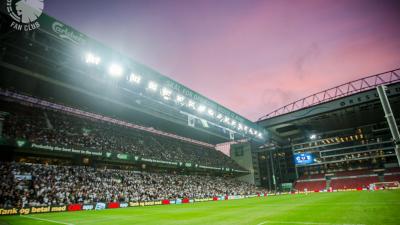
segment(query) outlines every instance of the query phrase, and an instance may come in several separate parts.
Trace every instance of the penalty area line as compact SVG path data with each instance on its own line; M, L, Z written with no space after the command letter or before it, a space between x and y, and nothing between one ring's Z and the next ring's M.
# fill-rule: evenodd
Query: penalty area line
M306 222L288 221L264 221L262 222L257 224L257 225L272 224L292 224L309 225L366 225L364 224L345 224L329 223L311 222Z
M30 219L43 221L55 223L60 224L69 225L73 225L75 224L59 221L53 220L41 218L34 217L22 215L19 216L21 217L28 218Z

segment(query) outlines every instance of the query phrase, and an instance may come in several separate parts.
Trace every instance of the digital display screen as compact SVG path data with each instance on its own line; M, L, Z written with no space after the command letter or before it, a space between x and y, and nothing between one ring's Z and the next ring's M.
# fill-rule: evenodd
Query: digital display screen
M299 154L294 154L295 162L296 165L300 165L313 164L314 162L314 158L312 154L310 153L297 153Z

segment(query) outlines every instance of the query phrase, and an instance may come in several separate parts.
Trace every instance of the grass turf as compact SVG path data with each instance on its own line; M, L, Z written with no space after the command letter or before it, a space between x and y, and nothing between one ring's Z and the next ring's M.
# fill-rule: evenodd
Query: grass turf
M325 225L342 224L351 225L358 224L375 225L400 224L400 190L390 190L392 191L360 192L318 193L306 195L285 195L236 200L197 203L193 204L172 205L139 207L98 211L87 211L56 213L39 214L24 216L0 216L0 224L18 225L23 224L41 225L52 224L63 224L84 225L93 224L100 225L111 224L115 225L124 224L147 224L151 225L186 224L204 224L209 225L216 224L253 225L286 224L314 225L318 224Z

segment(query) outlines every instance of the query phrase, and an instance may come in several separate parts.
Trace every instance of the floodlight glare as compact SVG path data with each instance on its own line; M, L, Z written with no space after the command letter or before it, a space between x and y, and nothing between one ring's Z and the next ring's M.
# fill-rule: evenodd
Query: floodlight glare
M185 99L185 97L180 95L179 94L176 98L176 101L179 103L183 103L183 102Z
M237 129L239 130L243 130L243 125L239 123Z
M188 107L191 108L195 109L195 105L196 103L194 101L190 100L188 102Z
M217 116L217 119L221 120L223 117L223 116L220 112Z
M129 78L129 82L132 83L134 83L139 84L141 80L141 77L140 76L133 73L132 73Z
M312 140L315 140L317 138L316 134L312 134L312 136L311 134L309 138Z
M114 77L120 77L123 73L123 69L120 65L116 64L111 64L108 70L109 74Z
M212 109L208 109L208 113L210 116L214 116L214 111Z
M243 126L245 127L243 128L246 133L248 131L248 127L247 126Z
M148 89L153 90L151 91L156 91L158 87L158 84L152 81L151 80L148 84Z
M232 126L236 126L237 122L234 120L232 120L231 124Z
M166 100L170 100L172 92L172 91L167 88L165 88L165 87L161 89L161 96Z
M225 115L224 122L228 124L230 123L230 118L226 116Z
M262 133L260 133L259 132L258 137L262 139L263 137Z
M205 111L206 110L206 106L202 105L201 105L197 108L198 112L200 112L201 113Z
M251 134L253 134L253 129L251 127L249 130L250 135Z
M85 58L85 62L89 64L93 64L97 65L99 64L101 60L100 57L97 56L91 53L87 53L89 54L86 54Z

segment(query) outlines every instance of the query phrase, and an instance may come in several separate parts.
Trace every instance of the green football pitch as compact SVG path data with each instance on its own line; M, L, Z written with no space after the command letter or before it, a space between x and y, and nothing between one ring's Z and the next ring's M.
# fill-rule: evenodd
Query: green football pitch
M283 224L318 225L331 225L336 224L347 225L364 224L373 225L400 224L400 190L369 192L365 191L359 192L315 193L307 195L302 194L296 195L284 195L224 201L208 202L189 204L139 207L119 209L111 209L100 211L87 211L40 214L21 216L10 216L0 217L0 224L30 224L34 225L57 224L83 225L88 224L110 225L127 224L152 224L157 225L174 224L199 224L203 225L220 224L238 225L242 224L257 225Z

